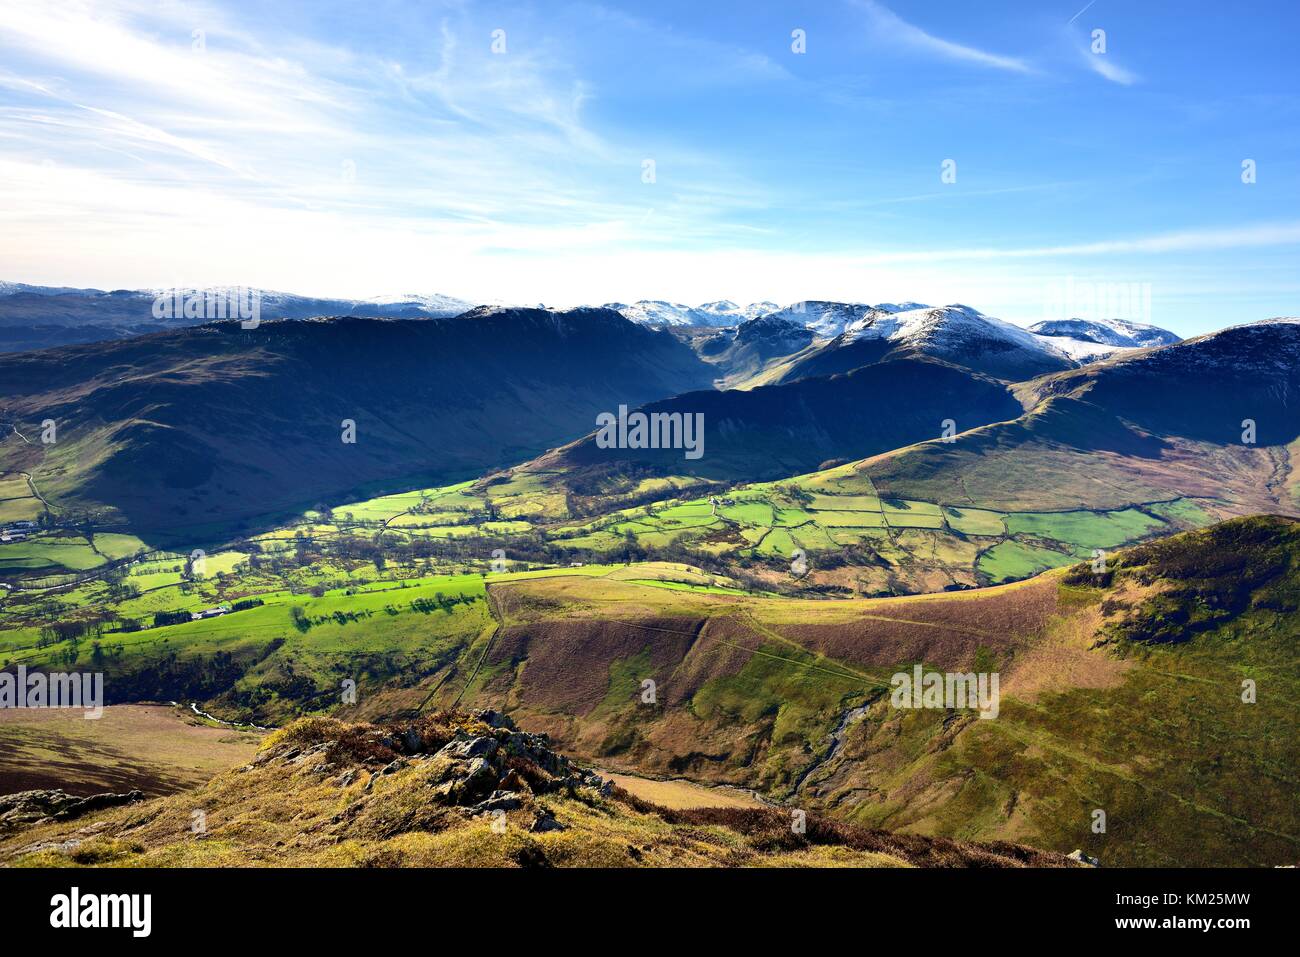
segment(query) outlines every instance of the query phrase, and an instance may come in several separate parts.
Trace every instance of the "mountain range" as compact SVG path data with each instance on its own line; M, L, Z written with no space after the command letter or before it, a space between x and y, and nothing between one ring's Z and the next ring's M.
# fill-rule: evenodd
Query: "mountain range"
M1036 323L1028 332L966 306L954 305L934 309L915 302L868 304L810 300L781 307L769 301L742 306L725 299L694 306L655 300L642 300L631 304L609 303L601 307L618 312L638 324L684 331L737 329L758 319L788 323L820 340L883 338L896 343L943 337L952 349L961 349L963 339L986 339L988 347L1021 355L1007 360L1006 371L1017 374L1058 361L1067 365L1094 360L1121 350L1168 344L1179 338L1166 330L1120 320L1055 320ZM187 289L104 290L0 282L0 352L25 351L70 343L102 341L193 325L225 315L187 315L179 309L156 310L159 299L178 302L230 295L231 288ZM298 319L325 316L422 319L451 317L470 310L472 303L439 294L414 294L357 299L311 297L247 287L233 287L248 301L257 301L261 320ZM947 327L942 335L932 333L935 325Z
M591 804L618 792L575 774L549 744L524 764L446 760L472 734L532 748L540 731L570 754L655 795L731 784L786 807L749 817L666 818L665 844L642 843L650 859L703 826L720 842L699 860L785 863L760 832L791 806L832 818L839 859L903 833L917 845L890 858L1059 861L1074 847L1113 864L1281 864L1293 857L1297 807L1281 768L1296 763L1293 668L1300 575L1300 319L1267 319L1187 340L1130 322L1055 322L1024 330L962 305L808 303L740 319L741 307L713 304L727 324L634 322L618 309L474 307L450 316L340 316L202 322L139 335L0 355L0 666L104 671L110 705L176 700L229 720L291 725L250 765L213 781L214 822L255 783L267 814L300 805L318 754L336 783L311 813L377 861L408 854L428 829L478 841L477 819L500 803L537 853L562 859L563 828L586 836L602 861L654 812L630 799L597 814ZM900 712L885 690L898 671L925 667L1002 676L1000 718L986 722L968 707ZM702 417L702 454L601 442L597 416ZM168 823L104 851L116 863L148 862L179 853ZM67 798L36 792L0 805L0 817L35 815ZM0 832L0 855L45 862L61 855ZM336 794L355 790L368 807L357 828L339 827ZM230 833L232 863L274 852ZM1261 682L1259 706L1237 705L1243 676ZM135 821L130 808L104 811L112 835ZM1113 814L1109 837L1090 830L1091 808ZM487 707L509 719L485 721L458 709ZM35 823L32 834L59 836L58 820ZM18 293L56 301L82 290Z
M207 320L171 314L162 319L155 315L155 305L161 298L191 297L199 300L231 294L231 288L118 290L106 291L91 288L49 287L0 281L0 352L29 350L67 344L110 340L198 324ZM457 315L471 308L471 303L438 294L416 294L360 300L303 296L248 287L237 287L238 294L259 305L261 319L301 319L320 316L357 316L379 318L437 318Z

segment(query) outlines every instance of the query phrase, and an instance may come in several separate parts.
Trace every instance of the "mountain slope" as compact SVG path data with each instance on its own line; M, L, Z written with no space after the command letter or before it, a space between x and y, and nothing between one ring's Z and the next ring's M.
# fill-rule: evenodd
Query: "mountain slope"
M704 453L697 459L687 459L681 450L601 448L594 434L541 458L529 469L562 473L566 480L588 484L598 475L638 474L691 475L732 481L780 478L812 471L828 460L859 457L940 436L947 418L963 429L1018 416L1023 409L1002 383L932 359L917 357L878 363L844 375L807 378L790 383L747 390L693 392L645 405L643 412L704 416Z
M483 309L453 319L407 320L338 319L264 323L253 331L228 322L122 341L0 357L0 415L4 431L0 460L6 471L30 471L47 499L60 509L107 507L149 533L239 519L314 501L374 482L415 481L414 476L466 477L523 459L591 428L597 412L707 385L712 371L672 337L636 326L608 310ZM35 441L46 418L57 422L58 442L47 447ZM343 442L343 420L355 421L356 444Z
M1300 325L1293 321L1273 321L1237 327L1162 348L1115 357L1083 368L1037 379L1017 389L1029 412L1016 421L973 430L948 447L931 443L864 461L862 468L885 494L988 506L1047 510L1077 507L1117 507L1134 502L1186 496L1220 497L1248 510L1289 512L1298 505L1284 489L1295 466L1286 447L1300 436ZM1242 442L1247 420L1255 422L1255 443Z
M605 765L745 785L870 826L971 839L1012 839L1063 851L1077 846L1111 866L1273 865L1294 862L1300 851L1300 806L1288 776L1275 773L1300 761L1300 684L1293 664L1300 644L1300 527L1292 520L1265 517L1237 520L1116 553L1101 576L1086 563L1013 586L954 594L854 602L768 601L751 597L650 588L581 577L520 581L493 588L501 626L466 700L508 709L519 723L550 731L567 750ZM943 672L998 672L1000 712L990 721L962 708L899 709L890 699L890 676L918 665ZM1242 702L1242 678L1257 679L1259 703ZM658 700L649 707L638 698L645 679L654 681ZM1098 806L1109 816L1105 834L1091 829Z
M918 355L930 356L1008 381L1020 381L1073 367L1077 364L1049 341L1011 324L989 317L967 306L953 305L934 309L926 307L891 313L874 306L855 318L845 315L846 322L834 338L820 347L797 356L762 379L764 383L792 381L805 376L839 373L893 356Z
M829 338L840 335L849 325L877 313L877 308L863 303L847 303L817 300L805 300L785 307L770 314L776 317L803 325L822 338Z
M760 373L773 361L787 358L809 347L814 341L814 333L802 324L774 315L747 320L736 327L691 337L692 346L701 357L717 367L720 373L718 385L723 388L748 380Z
M118 800L128 807L60 819L31 812L33 822L5 828L0 817L0 862L25 866L96 866L528 867L742 867L746 866L969 867L1078 866L1064 856L1010 843L986 845L868 830L809 816L801 833L792 828L789 811L719 795L719 806L674 810L640 800L552 750L545 736L520 731L502 715L492 712L445 712L393 725L359 725L319 718L301 721L271 736L252 764L222 775L196 791L152 801ZM39 808L48 791L0 798L0 809ZM204 809L204 830L195 836L191 813L196 804Z

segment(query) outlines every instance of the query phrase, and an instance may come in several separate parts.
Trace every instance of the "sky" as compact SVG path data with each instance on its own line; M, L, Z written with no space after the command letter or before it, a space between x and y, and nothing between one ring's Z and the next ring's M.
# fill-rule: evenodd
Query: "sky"
M1017 323L1076 316L1152 322L1185 335L1300 311L1300 62L1294 54L1300 7L1291 0L1236 5L1204 2L865 0L661 2L183 2L0 0L0 280L106 288L245 285L320 296L356 297L437 292L477 302L571 304L652 299L964 303Z

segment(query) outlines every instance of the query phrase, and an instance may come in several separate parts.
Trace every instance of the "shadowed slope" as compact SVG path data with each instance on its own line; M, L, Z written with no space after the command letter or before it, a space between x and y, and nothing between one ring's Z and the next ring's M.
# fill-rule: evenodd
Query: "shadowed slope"
M708 368L671 336L646 330L607 310L500 310L484 308L453 319L390 321L346 318L265 323L254 331L223 323L124 341L0 357L0 414L6 434L0 449L5 469L32 471L45 496L61 508L111 508L145 533L246 519L376 483L467 477L524 458L590 428L597 411L702 386L711 378ZM34 442L47 418L58 424L58 442L48 447ZM355 422L356 443L343 442L344 420Z

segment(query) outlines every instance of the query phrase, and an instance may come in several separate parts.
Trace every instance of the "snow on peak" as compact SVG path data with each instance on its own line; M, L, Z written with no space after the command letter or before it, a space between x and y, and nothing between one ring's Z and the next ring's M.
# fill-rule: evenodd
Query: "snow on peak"
M631 304L617 303L607 303L604 307L620 312L631 321L645 325L672 326L705 326L720 327L733 326L745 321L776 310L775 304L768 302L755 303L742 307L729 300L720 300L695 306L659 300L641 300Z
M1042 321L1029 326L1031 332L1044 337L1070 339L1101 346L1141 348L1172 344L1181 341L1180 337L1167 330L1151 325L1118 319L1103 319L1087 320L1075 318L1071 319Z
M850 303L816 300L803 300L789 305L773 313L777 317L801 324L820 336L832 338L841 334L846 328L871 314L873 307L863 303Z

